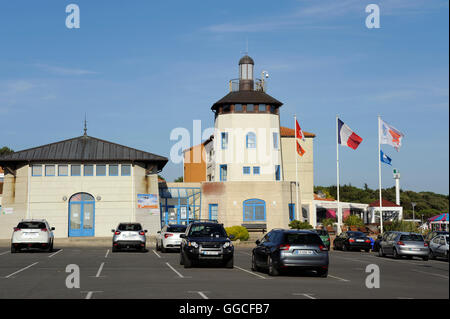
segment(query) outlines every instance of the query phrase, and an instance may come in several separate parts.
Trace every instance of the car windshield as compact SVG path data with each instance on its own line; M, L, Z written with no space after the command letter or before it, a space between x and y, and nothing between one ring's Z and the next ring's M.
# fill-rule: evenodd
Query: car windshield
M226 233L224 229L221 225L200 224L198 225L194 225L190 228L189 237L227 237Z
M167 228L167 232L176 233L184 233L186 230L186 226L171 226Z
M291 233L290 233L285 233L283 243L291 245L321 245L322 241L318 235L314 234Z
M365 237L366 235L362 232L358 232L354 231L356 232L348 232L348 235L351 237Z
M409 235L401 235L400 237L400 241L424 241L423 237L421 235L411 234Z
M45 223L41 222L20 222L17 227L17 228L22 229L42 229L46 228L46 227Z
M140 224L120 224L118 228L118 230L123 231L138 231L142 230L142 228Z

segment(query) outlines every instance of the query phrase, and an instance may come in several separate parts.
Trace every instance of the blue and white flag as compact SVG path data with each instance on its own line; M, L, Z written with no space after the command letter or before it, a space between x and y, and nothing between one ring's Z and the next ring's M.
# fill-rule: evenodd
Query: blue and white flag
M382 150L380 150L380 158L381 162L385 163L389 165L392 165L391 162L392 161L390 157L388 157L385 153L384 154Z

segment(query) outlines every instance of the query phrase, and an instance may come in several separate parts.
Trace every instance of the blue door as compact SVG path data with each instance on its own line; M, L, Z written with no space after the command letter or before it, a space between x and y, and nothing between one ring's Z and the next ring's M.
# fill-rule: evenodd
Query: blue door
M77 193L70 198L69 203L69 237L94 236L95 232L95 202L94 197L86 193Z

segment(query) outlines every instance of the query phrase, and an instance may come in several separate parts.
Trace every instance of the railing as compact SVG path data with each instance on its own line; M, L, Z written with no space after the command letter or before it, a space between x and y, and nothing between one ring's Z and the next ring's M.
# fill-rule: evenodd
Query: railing
M261 79L255 79L254 86L254 90L257 91L265 92L267 89L267 82ZM234 92L239 91L239 87L240 79L231 79L229 82L229 90L230 92Z

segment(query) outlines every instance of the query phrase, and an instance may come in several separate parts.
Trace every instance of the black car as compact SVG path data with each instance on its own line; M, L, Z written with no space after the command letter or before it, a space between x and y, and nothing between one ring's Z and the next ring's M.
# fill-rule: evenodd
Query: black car
M277 276L281 271L289 268L313 270L321 277L327 277L329 260L328 254L328 250L318 234L312 231L289 230L279 229L271 231L265 235L261 241L256 241L257 246L252 250L252 270L257 271L261 269L267 269L270 276Z
M198 263L203 262L207 263L211 262L216 263L220 263L228 268L233 268L234 258L234 247L222 224L211 222L192 222L187 228L185 234L181 234L180 264L185 266L183 268L189 268Z
M347 231L342 233L336 237L333 243L333 250L341 250L345 251L354 250L364 250L367 252L369 252L371 248L371 241L369 237L365 233L357 231Z

